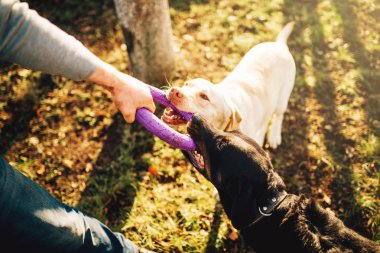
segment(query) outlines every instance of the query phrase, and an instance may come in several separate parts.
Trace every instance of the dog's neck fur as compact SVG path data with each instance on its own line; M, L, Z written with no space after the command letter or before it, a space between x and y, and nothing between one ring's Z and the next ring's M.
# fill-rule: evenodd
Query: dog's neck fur
M270 217L266 217L253 226L242 230L241 233L248 243L249 242L255 251L260 252L283 252L284 248L290 250L286 252L361 252L365 253L370 252L380 252L380 246L377 244L361 236L343 225L343 222L334 216L331 211L327 211L310 199L289 194Z

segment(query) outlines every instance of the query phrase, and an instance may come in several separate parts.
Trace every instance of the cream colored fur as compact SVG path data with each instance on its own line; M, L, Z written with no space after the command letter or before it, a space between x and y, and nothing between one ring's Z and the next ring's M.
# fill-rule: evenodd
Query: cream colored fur
M247 53L236 67L221 83L215 85L208 81L200 78L187 81L184 86L171 88L168 92L167 97L178 109L189 112L198 113L218 128L224 130L232 130L239 129L263 146L265 136L267 132L267 141L272 148L276 148L281 142L281 132L283 117L286 110L289 98L294 85L296 69L294 60L288 49L286 42L293 28L293 23L288 23L280 32L275 42L267 42L256 45ZM268 126L271 121L271 127Z

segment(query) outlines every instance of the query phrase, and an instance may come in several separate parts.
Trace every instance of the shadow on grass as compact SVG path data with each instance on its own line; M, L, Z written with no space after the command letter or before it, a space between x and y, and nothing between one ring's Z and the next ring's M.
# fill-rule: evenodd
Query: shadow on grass
M296 6L291 2L285 1L283 7L284 19L284 25L289 22L298 19L288 40L288 45L289 49L292 54L296 64L296 74L295 85L291 94L287 110L285 114L282 130L282 144L275 150L270 151L274 168L284 179L286 183L288 191L297 194L303 193L308 194L312 192L312 177L309 171L308 164L310 163L309 159L307 146L308 142L309 122L308 121L309 113L307 110L307 100L310 96L311 92L305 78L307 74L304 62L304 51L306 48L306 43L302 35L302 33L308 21L305 17L305 12L301 11L303 7Z
M215 206L212 224L211 225L211 232L210 230L208 241L206 245L205 252L208 253L214 253L218 252L218 250L215 245L216 245L218 235L218 231L220 226L222 222L223 209L221 205L222 204L217 203Z
M5 155L12 146L15 143L26 138L30 130L29 122L38 115L37 114L35 109L38 105L40 100L41 100L51 91L57 86L52 80L50 75L42 75L38 81L37 87L33 86L32 85L28 86L28 90L27 94L20 99L14 101L10 100L10 101L5 109L10 108L12 109L12 117L8 121L4 122L4 126L0 130L0 155ZM26 78L25 82L32 82L32 80L27 80Z
M311 165L316 166L316 171L306 171L313 174L311 184L315 189L311 192L316 195L318 187L327 188L332 192L332 208L339 213L339 216L344 219L346 224L357 231L368 236L364 227L364 222L358 211L359 206L355 200L355 195L353 187L353 175L350 166L352 161L345 155L346 149L355 146L355 141L346 138L342 133L341 122L337 114L336 101L337 100L334 83L329 76L332 71L329 67L329 63L325 57L327 53L328 47L325 41L325 37L319 15L315 10L317 9L318 1L314 1L304 2L302 6L296 8L287 6L292 6L290 1L285 1L284 6L288 8L284 11L285 15L295 16L298 25L302 25L304 29L310 28L311 50L315 80L316 85L314 89L319 108L318 112L323 119L321 132L324 136L324 140L327 151L332 160L332 164L328 164L320 159L323 157L314 157L311 161ZM338 210L343 208L344 212ZM318 197L312 195L313 198Z
M343 40L349 44L349 49L353 55L355 60L354 67L359 71L360 78L357 82L358 93L366 102L365 109L367 112L366 123L373 133L378 139L380 136L380 72L378 59L380 59L380 52L379 50L369 53L359 38L360 33L359 28L360 23L358 19L360 14L356 13L351 5L341 0L333 1L336 10L341 17L343 30ZM373 229L371 229L375 239L379 240L380 227L375 225L378 224L379 218L376 218L376 210L373 215L371 212L369 214L365 214L367 220L370 216L370 219L375 220ZM380 147L376 146L375 157L367 157L363 159L376 162L376 157L380 156ZM376 174L371 175L368 171L366 175L370 177L377 178ZM380 22L379 16L373 13L377 22ZM352 219L352 223L356 225L354 217ZM378 188L377 195L379 199L380 193ZM377 173L375 169L373 173ZM368 222L366 226L370 226ZM366 211L369 210L368 206Z
M220 252L237 253L254 253L254 251L246 244L240 235L237 239L231 240L230 237L231 230L229 228L224 236L227 240L224 240L223 245L218 248L216 244L217 242L218 234L220 226L223 223L222 218L224 211L222 206L220 203L216 203L214 211L213 220L211 225L211 229L204 253L216 253Z
M337 96L334 84L330 77L332 71L329 66L328 60L325 58L328 52L328 48L319 15L315 12L318 2L315 1L308 6L310 18L314 24L312 29L311 40L313 45L312 50L314 64L314 68L322 73L316 77L316 95L321 107L320 112L323 118L323 130L324 140L327 150L333 161L333 167L331 172L331 180L330 189L332 193L332 206L345 221L347 225L365 236L369 237L368 231L365 227L365 222L361 214L361 207L357 202L355 197L354 182L354 177L351 165L354 161L346 154L348 149L354 149L356 143L354 140L346 138L342 133L342 121L337 114L337 110L336 106ZM324 126L332 126L330 129Z
M344 40L350 44L349 48L354 55L356 67L359 71L361 78L359 81L360 89L359 93L366 99L366 108L368 113L367 122L368 126L372 128L377 137L380 137L380 125L375 126L373 123L376 119L379 125L380 117L380 72L378 68L376 71L376 62L380 57L380 52L376 51L375 55L370 55L365 48L358 36L359 33L357 16L350 4L345 1L340 0L332 2L342 19L343 32ZM378 16L376 21L380 22L380 18Z
M169 0L169 4L171 8L172 7L177 10L185 11L190 9L190 5L193 4L205 4L209 3L209 0Z
M119 113L114 116L113 122L108 131L107 138L100 154L98 158L93 171L89 178L86 189L82 194L78 207L82 210L99 219L104 222L113 229L120 230L126 221L133 206L134 201L138 188L138 184L146 170L148 165L141 157L144 153L152 151L153 143L153 136L145 131L138 124L127 125Z

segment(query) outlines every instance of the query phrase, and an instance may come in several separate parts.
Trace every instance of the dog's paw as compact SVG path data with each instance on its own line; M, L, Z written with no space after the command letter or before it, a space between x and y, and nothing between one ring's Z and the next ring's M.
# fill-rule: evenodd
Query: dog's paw
M270 148L275 149L280 145L282 140L281 139L281 132L280 134L276 134L271 133L268 137L268 141Z

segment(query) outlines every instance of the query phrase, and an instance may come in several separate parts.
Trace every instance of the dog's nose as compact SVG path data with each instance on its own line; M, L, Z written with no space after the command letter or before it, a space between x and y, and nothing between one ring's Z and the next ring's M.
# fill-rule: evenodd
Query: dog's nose
M201 116L197 113L195 113L191 119L189 126L189 128L190 128L194 130L193 132L197 132L198 133L200 128L202 128L203 120Z
M179 88L174 87L172 89L171 87L170 94L172 96L174 96L178 98L182 98L183 96L182 92L178 89Z
M192 118L191 121L192 124L199 125L201 124L202 120L201 116L197 113L195 113Z
M197 112L196 114L194 114L190 122L190 123L187 128L188 132L192 138L197 137L199 134L200 126L201 122L201 118Z

